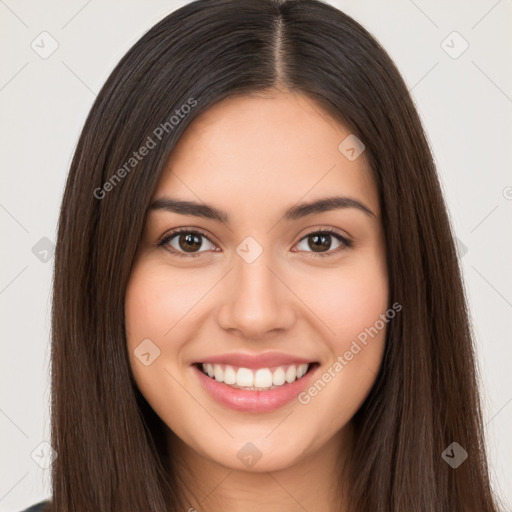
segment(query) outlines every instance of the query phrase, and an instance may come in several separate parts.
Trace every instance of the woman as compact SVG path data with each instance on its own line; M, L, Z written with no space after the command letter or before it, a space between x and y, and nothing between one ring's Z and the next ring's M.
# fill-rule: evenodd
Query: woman
M44 511L284 510L392 512L407 511L497 511L487 471L471 334L452 233L431 153L408 90L389 56L366 30L339 10L317 1L192 1L166 17L132 47L109 77L88 117L71 166L62 205L56 251L52 335L52 445L58 455L53 466L53 502L39 504Z

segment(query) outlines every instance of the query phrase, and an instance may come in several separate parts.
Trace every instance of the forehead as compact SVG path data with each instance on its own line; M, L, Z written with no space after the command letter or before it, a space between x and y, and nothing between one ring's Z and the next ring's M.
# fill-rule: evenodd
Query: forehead
M176 145L159 182L154 198L170 196L185 200L204 201L230 211L240 212L263 206L281 211L283 206L330 195L347 195L362 200L377 214L379 209L377 192L365 152L351 162L339 149L339 145L350 135L350 130L332 117L316 102L303 94L293 93L273 92L247 96L230 97L215 104L192 121Z

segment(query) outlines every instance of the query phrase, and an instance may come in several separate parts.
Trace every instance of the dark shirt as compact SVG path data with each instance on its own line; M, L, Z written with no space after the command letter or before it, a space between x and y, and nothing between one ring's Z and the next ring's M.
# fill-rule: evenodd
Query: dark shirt
M49 504L51 500L45 500L37 503L22 511L20 512L43 512L45 505Z

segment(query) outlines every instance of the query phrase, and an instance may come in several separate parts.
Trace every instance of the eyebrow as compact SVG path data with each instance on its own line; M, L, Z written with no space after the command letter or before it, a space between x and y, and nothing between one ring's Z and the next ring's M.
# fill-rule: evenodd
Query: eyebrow
M376 214L360 201L354 198L343 196L335 196L317 200L313 202L297 204L286 210L281 220L289 221L337 209L355 208L363 212L370 217L376 218ZM163 197L154 201L149 208L152 210L163 210L179 214L200 217L219 221L225 223L229 223L230 219L227 213L219 209L209 205L188 201L182 201L167 197Z

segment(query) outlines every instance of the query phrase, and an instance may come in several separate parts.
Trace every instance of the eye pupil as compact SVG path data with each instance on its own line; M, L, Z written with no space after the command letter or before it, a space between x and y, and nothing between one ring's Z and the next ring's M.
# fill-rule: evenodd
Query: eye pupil
M315 252L323 252L322 249L329 250L331 245L330 236L325 234L314 234L309 236L309 240L310 244L310 248L311 246Z
M200 236L192 233L188 233L179 236L179 244L180 248L186 252L193 252L201 247L202 242Z

